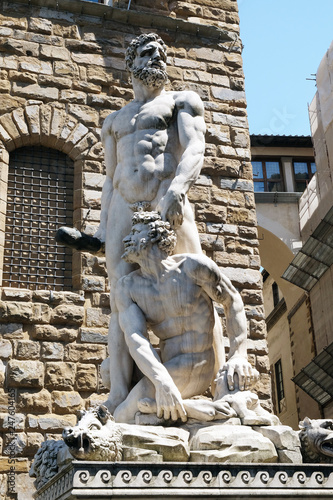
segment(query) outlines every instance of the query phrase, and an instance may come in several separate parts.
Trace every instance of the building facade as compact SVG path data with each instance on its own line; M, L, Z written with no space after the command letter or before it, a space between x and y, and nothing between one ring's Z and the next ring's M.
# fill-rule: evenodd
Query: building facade
M332 191L333 133L333 103L332 68L333 46L332 44L320 64L317 74L317 92L309 108L313 148L309 137L252 137L252 149L261 259L264 269L264 294L270 363L273 385L273 400L275 410L283 422L297 428L297 422L307 416L311 418L333 418L333 374L332 369L333 343L332 330L333 278L332 274L333 254L333 198ZM274 179L267 177L267 164L274 173ZM286 149L273 149L278 145ZM256 170L260 175L256 181ZM257 147L263 146L260 152Z

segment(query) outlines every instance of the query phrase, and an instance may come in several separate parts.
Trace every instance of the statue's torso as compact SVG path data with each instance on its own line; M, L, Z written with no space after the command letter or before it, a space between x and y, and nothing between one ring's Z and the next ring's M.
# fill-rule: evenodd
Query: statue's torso
M141 201L153 201L159 193L159 198L165 194L159 192L162 183L165 192L174 176L179 160L180 154L177 126L177 110L173 93L164 93L152 100L145 103L134 101L125 106L117 115L112 125L112 132L116 140L117 158L117 164L113 179L114 189L118 190L124 199L130 203Z
M138 305L145 315L147 322L161 342L162 357L167 358L183 353L203 352L212 347L212 336L214 321L213 304L211 300L201 287L194 283L192 278L188 277L178 266L176 270L166 272L159 282L155 283L151 280L143 277L139 271L134 273L130 284L132 300ZM172 356L167 353L172 352Z

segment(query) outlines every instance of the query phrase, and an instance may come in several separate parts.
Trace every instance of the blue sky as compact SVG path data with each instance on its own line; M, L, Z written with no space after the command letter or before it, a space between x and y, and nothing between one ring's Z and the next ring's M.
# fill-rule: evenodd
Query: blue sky
M293 135L310 135L310 129L307 107L314 97L316 90L315 82L306 80L308 78L315 78L311 74L316 73L319 65L333 39L333 0L238 0L240 18L241 36L244 47L243 56L250 131L253 134Z

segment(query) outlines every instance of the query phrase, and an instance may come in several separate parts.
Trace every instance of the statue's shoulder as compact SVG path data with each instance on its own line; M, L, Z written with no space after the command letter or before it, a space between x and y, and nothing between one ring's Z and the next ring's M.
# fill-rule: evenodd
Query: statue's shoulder
M180 109L186 109L190 110L196 114L204 115L204 108L202 100L196 92L188 90L180 91L173 92L176 107Z

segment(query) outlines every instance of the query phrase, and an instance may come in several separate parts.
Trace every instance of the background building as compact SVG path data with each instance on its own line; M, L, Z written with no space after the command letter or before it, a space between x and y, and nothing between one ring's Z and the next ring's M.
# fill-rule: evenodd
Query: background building
M255 136L251 137L255 193L258 218L261 263L264 268L264 298L268 336L269 354L273 384L273 397L274 407L282 422L296 427L298 421L307 416L314 418L332 418L333 414L333 338L332 334L333 318L333 277L332 273L333 255L333 192L332 186L333 150L333 103L332 70L333 44L320 64L317 74L317 93L309 108L313 146L309 137L261 137Z

